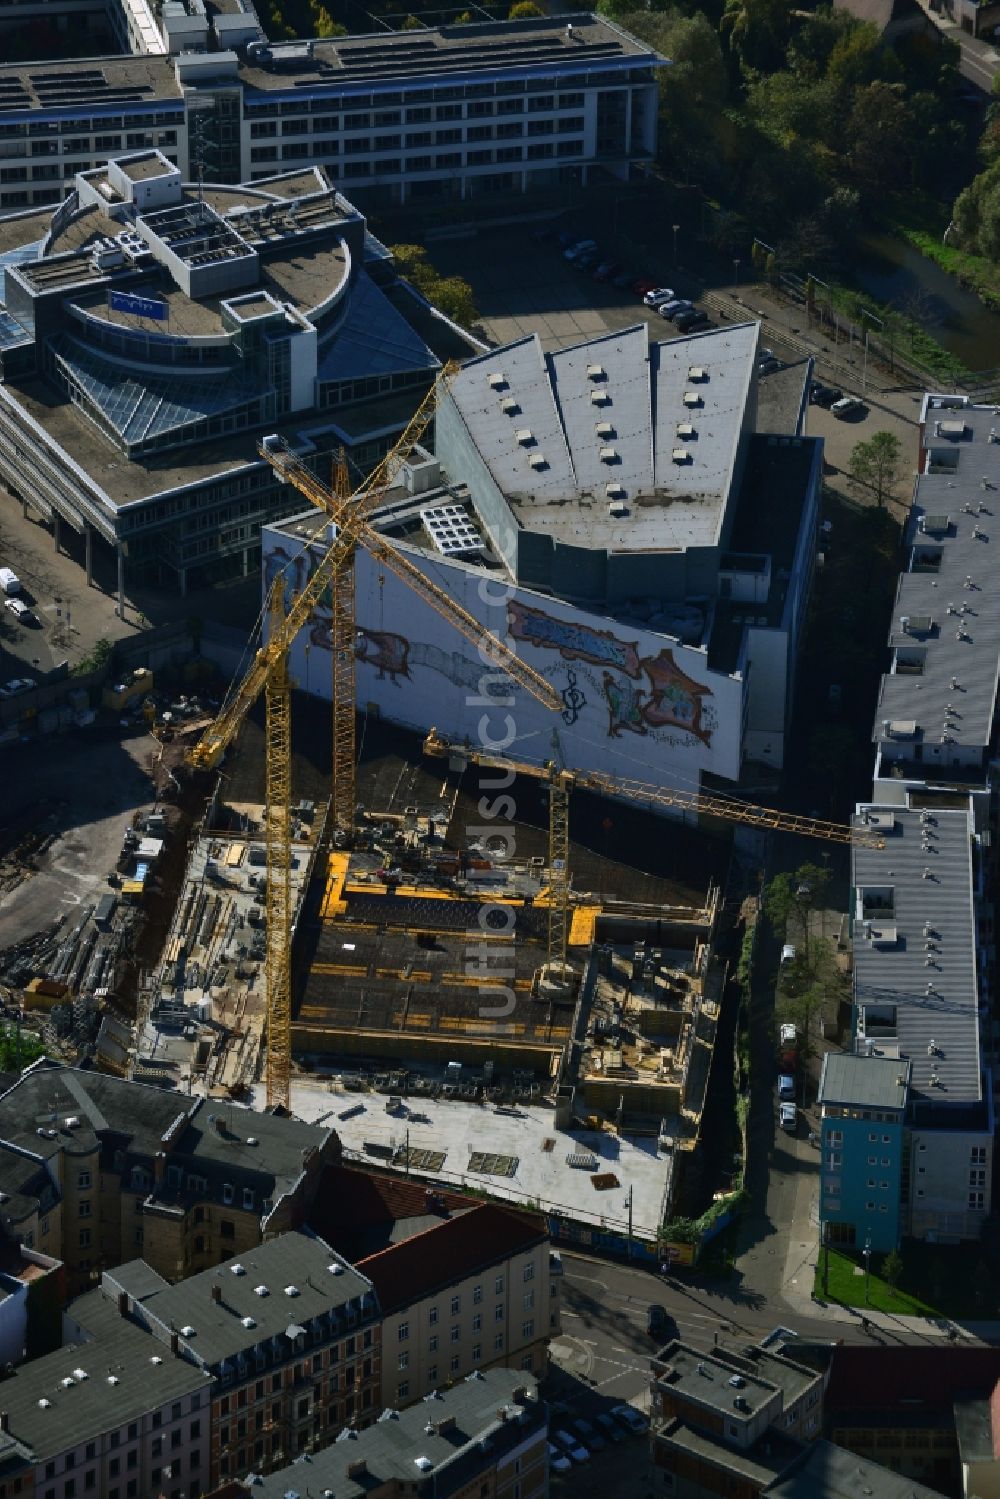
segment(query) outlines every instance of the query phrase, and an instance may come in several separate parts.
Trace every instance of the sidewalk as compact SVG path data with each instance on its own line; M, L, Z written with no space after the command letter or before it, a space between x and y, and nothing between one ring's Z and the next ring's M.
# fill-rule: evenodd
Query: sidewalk
M1000 1321L958 1321L945 1317L937 1318L899 1315L823 1301L812 1294L819 1257L819 1155L807 1139L796 1140L796 1153L805 1165L797 1180L794 1213L788 1229L788 1244L782 1280L781 1297L791 1311L803 1318L829 1321L831 1339L838 1336L838 1325L860 1329L862 1319L866 1319L876 1342L887 1336L894 1340L905 1334L912 1340L916 1336L936 1341L1000 1343ZM818 1121L809 1118L810 1127L818 1127Z

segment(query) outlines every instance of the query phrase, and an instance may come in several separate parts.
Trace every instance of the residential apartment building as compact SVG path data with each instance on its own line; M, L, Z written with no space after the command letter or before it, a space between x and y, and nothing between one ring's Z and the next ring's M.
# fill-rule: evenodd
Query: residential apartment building
M140 1084L42 1061L28 1069L0 1099L0 1189L5 1193L4 1230L9 1238L64 1263L68 1293L86 1290L103 1270L139 1254L166 1280L178 1280L248 1249L303 1222L323 1168L340 1156L334 1131Z
M1000 1350L980 1345L860 1347L842 1343L833 1349L825 1402L826 1437L861 1460L880 1462L908 1482L925 1484L943 1494L960 1494L965 1499L993 1499L1000 1487L1000 1449L995 1442L1000 1396Z
M650 1451L661 1491L685 1499L706 1494L735 1494L738 1499L753 1499L801 1458L806 1446L821 1436L824 1375L808 1366L755 1346L736 1349L716 1347L706 1353L675 1339L651 1362Z
M542 1380L548 1368L548 1340L559 1333L559 1276L552 1274L548 1234L543 1220L535 1215L382 1175L337 1167L327 1169L311 1220L335 1242L349 1246L356 1269L371 1280L383 1314L382 1405L400 1409L479 1370L504 1367Z
M198 1499L210 1482L209 1449L210 1382L202 1370L173 1348L156 1346L145 1332L125 1317L95 1289L72 1304L72 1339L59 1349L20 1367L3 1385L3 1434L0 1438L0 1477L6 1495L32 1494L41 1499L141 1499Z
M943 1243L978 1239L991 1209L994 1121L992 1071L982 1049L977 904L984 886L987 851L974 829L971 807L955 806L953 797L939 805L868 806L858 818L882 839L883 847L853 847L854 1061L832 1060L823 1090L824 1189L819 1210L829 1240L861 1248L867 1232L885 1248L894 1247L901 1235ZM853 1203L849 1212L835 1192L837 1172L827 1170L839 1134L852 1151L853 1177L844 1153L841 1180ZM857 1126L849 1130L845 1106ZM837 1098L837 1091L847 1091L848 1104Z
M237 182L320 164L349 192L361 190L387 202L471 197L584 182L596 172L622 180L655 157L659 69L666 60L613 23L588 13L434 28L280 44L265 41L253 13L234 7L208 20L201 6L202 35L191 36L197 4L179 14L174 0L162 7L163 44L154 33L139 55L0 66L0 210L58 203L78 176L125 152L159 148L180 168L185 181ZM145 6L145 0L130 0L125 10Z
M370 1422L380 1406L380 1311L372 1282L338 1257L320 1237L303 1234L283 1234L224 1264L171 1286L140 1260L117 1268L102 1277L102 1292L157 1343L176 1351L200 1370L209 1393L206 1415L208 1487L251 1471L270 1471L329 1444L343 1427Z
M824 1056L818 1098L821 1115L821 1218L825 1245L868 1248L884 1254L898 1245L901 1229L904 1157L904 1130L911 1066L909 1059L859 1056L828 1051Z
M830 1243L891 1248L905 1235L941 1244L978 1239L991 1210L995 1116L995 1064L1000 1034L991 1015L995 962L992 881L996 866L990 827L996 744L1000 617L992 575L989 492L1000 485L1000 448L995 407L975 406L965 397L927 394L921 410L914 497L906 529L906 567L900 576L890 637L891 667L882 680L875 729L876 758L872 801L858 808L858 820L883 846L854 846L852 853L854 987L852 1061L828 1059L824 1084L822 1228Z
M346 1429L332 1445L281 1471L229 1486L206 1499L288 1499L291 1494L333 1494L339 1499L434 1499L445 1494L460 1499L541 1499L548 1494L547 1408L538 1396L535 1380L510 1370L494 1369L471 1374L448 1391L432 1393L406 1411L386 1409L374 1424L361 1431Z
M372 1287L317 1237L288 1233L225 1265L172 1288L141 1259L118 1267L67 1309L63 1347L17 1368L4 1382L0 1469L4 1498L21 1493L54 1499L195 1499L234 1476L270 1471L333 1442L338 1432L373 1419L379 1390L379 1315Z

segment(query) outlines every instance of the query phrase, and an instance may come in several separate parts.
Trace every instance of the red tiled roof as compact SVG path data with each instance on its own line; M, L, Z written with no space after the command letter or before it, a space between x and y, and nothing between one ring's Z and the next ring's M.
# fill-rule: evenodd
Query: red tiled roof
M1000 1377L1000 1348L954 1346L944 1342L939 1346L916 1346L875 1348L840 1344L834 1351L830 1379L824 1402L825 1415L836 1426L838 1413L867 1412L875 1424L880 1416L902 1409L911 1418L923 1408L924 1412L940 1411L950 1418L953 1401L961 1395L989 1396Z
M351 1259L353 1246L365 1230L374 1226L422 1216L436 1210L428 1206L428 1192L433 1192L442 1212L453 1212L474 1207L479 1200L436 1188L424 1181L415 1181L347 1167L330 1165L324 1168L309 1215L310 1226L333 1247Z
M373 1281L384 1313L390 1313L496 1263L548 1239L542 1219L529 1214L490 1203L482 1203L475 1208L357 1262L357 1269Z

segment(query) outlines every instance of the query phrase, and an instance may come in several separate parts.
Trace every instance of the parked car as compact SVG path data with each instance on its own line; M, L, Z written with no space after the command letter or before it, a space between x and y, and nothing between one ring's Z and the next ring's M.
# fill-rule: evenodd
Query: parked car
M614 1443L619 1443L625 1439L625 1433L622 1427L609 1412L601 1412L595 1418L596 1423L608 1440Z
M758 373L761 377L780 370L785 367L781 361L772 356L767 358L759 360L757 367Z
M7 598L4 605L22 624L35 624L36 620L32 610L24 601L18 598Z
M37 684L34 679L26 678L13 678L0 687L0 698L9 698L25 691L34 689Z
M846 396L832 403L830 408L832 415L838 419L844 419L848 417L865 413L868 409L858 397Z
M793 1073L798 1070L799 1060L799 1048L797 1031L793 1024L786 1023L781 1025L779 1029L778 1058L779 1068L782 1073Z
M647 1316L647 1334L651 1337L661 1340L670 1336L672 1329L672 1320L665 1307L660 1304L649 1304Z
M574 1463L582 1463L589 1460L590 1454L579 1442L577 1438L569 1432L564 1430L559 1430L553 1433L554 1440L568 1455Z
M654 287L644 294L643 300L646 305L651 307L674 299L675 293L672 288L660 287Z
M559 1473L570 1471L572 1464L570 1458L561 1452L553 1443L548 1442L549 1470Z
M701 308L695 307L688 310L683 310L676 315L674 319L675 327L682 332L690 331L703 326L707 326L709 322L708 314Z
M794 1102L796 1095L796 1087L794 1075L783 1073L779 1074L777 1087L778 1097L780 1101L790 1101Z
M694 305L689 299L675 298L657 307L660 315L667 320L673 320L679 313L692 310Z
M571 262L575 261L583 254L591 250L596 251L598 247L596 241L592 239L581 239L564 251L564 258Z
M19 593L21 588L20 580L12 568L4 566L0 568L0 589L6 596L13 596Z
M782 966L794 962L796 958L796 948L794 944L790 943L785 943L782 947L780 961Z
M603 282L610 280L620 269L620 262L610 259L601 263L596 269L593 274L593 280Z
M579 1437L581 1444L586 1446L593 1453L603 1451L606 1446L604 1439L591 1423L583 1418L578 1418L571 1423L572 1430Z
M629 1431L633 1434L640 1435L648 1431L649 1427L648 1418L628 1404L622 1403L612 1407L610 1414L615 1418Z
M811 384L810 393L810 402L828 409L838 400L843 397L843 392L839 388L827 385L819 381L814 380Z
M797 1130L797 1109L794 1103L782 1101L779 1105L779 1125L782 1130L788 1133L795 1134Z
M784 1048L790 1045L796 1045L798 1036L795 1024L788 1022L780 1024L779 1031L779 1047Z

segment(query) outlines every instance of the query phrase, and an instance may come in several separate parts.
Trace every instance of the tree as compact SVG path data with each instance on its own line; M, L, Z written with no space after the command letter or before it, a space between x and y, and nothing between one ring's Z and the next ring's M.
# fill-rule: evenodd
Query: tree
M804 951L808 953L810 924L813 911L821 908L828 894L831 876L828 869L811 863L805 863L792 873L780 872L768 883L763 892L763 905L765 913L775 931L786 933L791 926L794 934L801 936Z
M852 450L850 461L850 481L858 488L872 493L880 510L891 500L901 475L902 449L900 441L894 434L884 430L875 433L870 440L859 442Z
M398 273L404 277L433 305L454 321L466 327L478 321L479 316L469 284L458 276L442 277L431 264L424 246L413 244L400 244L392 247Z
M347 35L347 28L343 25L334 21L329 12L323 5L317 4L312 0L310 7L313 18L315 32L318 38L327 39Z
M727 37L732 51L738 58L743 68L770 71L780 63L788 38L791 8L789 0L726 0L720 28L722 34Z
M402 24L401 29L406 30L424 29L424 24L412 14L408 14Z
M882 1278L894 1291L903 1272L904 1266L902 1257L897 1249L893 1248L883 1259L881 1270Z
M515 0L508 11L508 20L514 20L543 17L545 12L532 0Z

